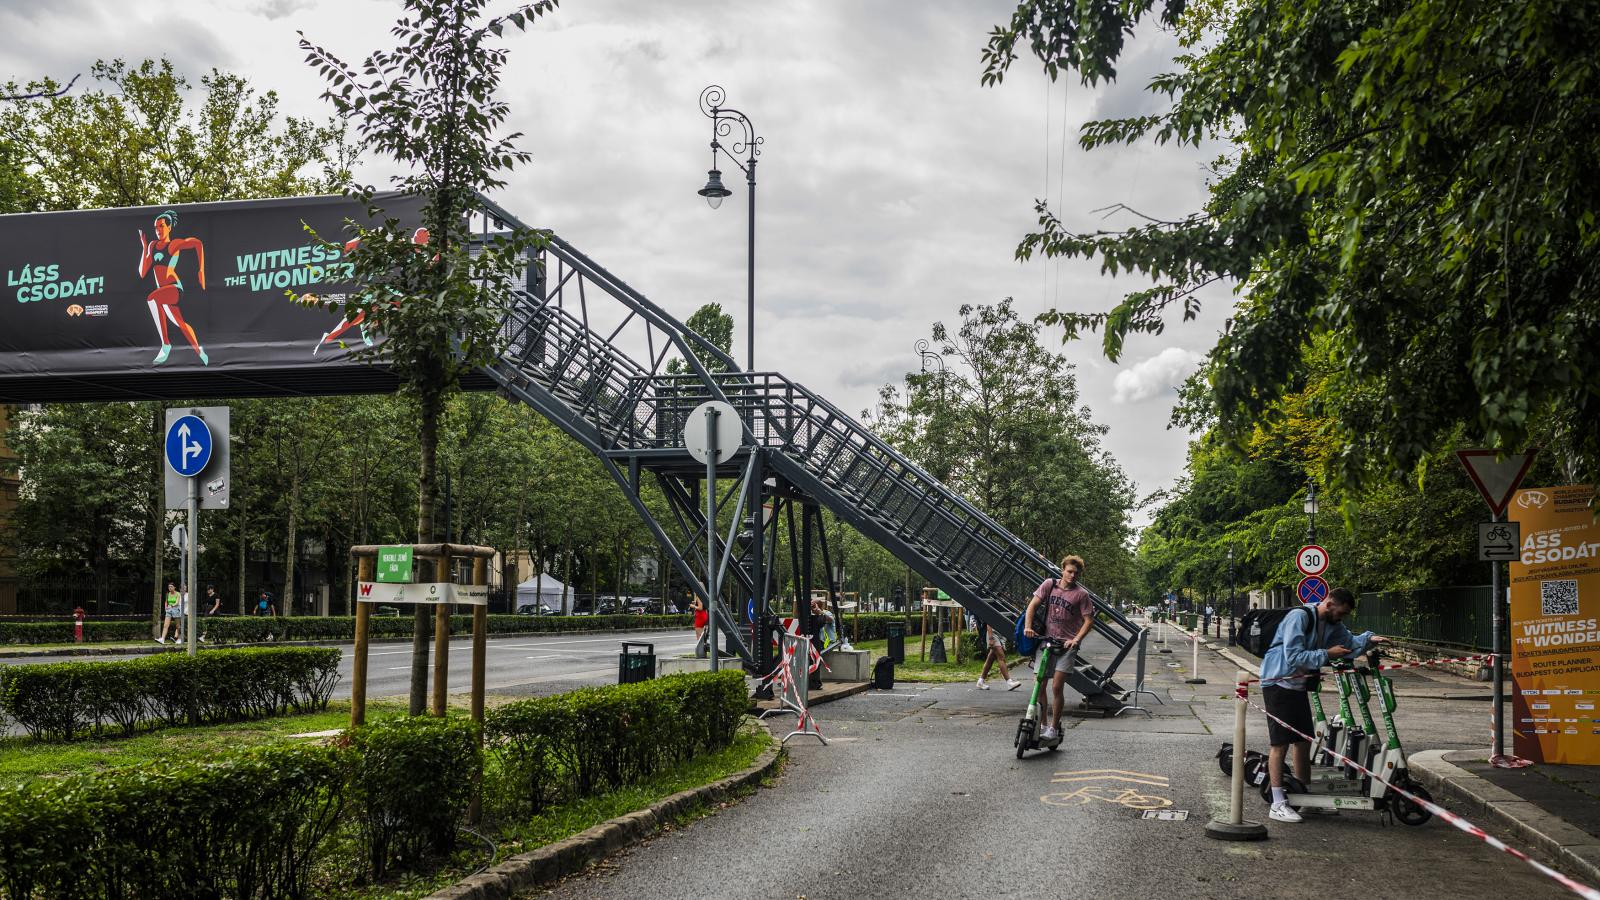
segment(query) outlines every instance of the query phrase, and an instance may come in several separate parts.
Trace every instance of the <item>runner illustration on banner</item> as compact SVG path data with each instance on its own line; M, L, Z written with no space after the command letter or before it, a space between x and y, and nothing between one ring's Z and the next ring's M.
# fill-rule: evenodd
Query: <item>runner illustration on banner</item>
M206 290L204 245L198 238L172 238L177 222L176 213L168 209L153 220L154 240L148 239L142 229L137 232L143 249L138 269L140 279L153 273L156 287L147 297L147 304L157 329L161 347L152 364L160 365L168 359L171 349L171 342L167 326L169 321L177 326L204 365L208 365L208 359L192 326L185 321L179 306L185 288L177 272L177 263L183 250L194 249L198 267L198 283L201 290Z
M353 317L346 315L333 329L324 333L314 347L311 354L316 355L325 345L338 342L340 335L352 327L357 327L364 346L371 347L374 343L367 330L365 323L365 310L358 310ZM419 227L413 232L412 243L420 247L426 246L429 242L430 234L426 228ZM342 248L347 256L359 246L361 240L357 239L346 242ZM301 301L305 303L317 303L317 297L313 293L301 296Z

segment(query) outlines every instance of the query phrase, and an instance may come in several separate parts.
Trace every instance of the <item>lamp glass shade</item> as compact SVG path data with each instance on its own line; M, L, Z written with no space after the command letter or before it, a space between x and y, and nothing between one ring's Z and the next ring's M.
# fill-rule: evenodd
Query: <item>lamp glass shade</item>
M1318 501L1314 492L1309 493L1304 501L1303 506L1304 512L1309 516L1315 516L1318 511Z
M708 180L705 186L698 191L699 195L705 198L712 209L718 208L723 199L731 195L731 191L722 184L720 171L712 168L708 173Z

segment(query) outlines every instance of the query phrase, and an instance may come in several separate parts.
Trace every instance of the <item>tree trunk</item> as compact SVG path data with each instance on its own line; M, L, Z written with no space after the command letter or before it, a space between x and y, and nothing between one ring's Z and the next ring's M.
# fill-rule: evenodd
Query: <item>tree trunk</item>
M431 387L423 390L419 399L420 414L419 429L420 455L416 539L418 543L434 543L434 494L437 460L438 433L442 399L438 388ZM408 709L411 716L423 715L427 700L430 620L430 609L425 604L415 604L411 672ZM441 573L434 572L432 564L421 562L419 578L424 574L431 580L439 580Z
M658 573L661 595L661 611L663 615L668 613L670 597L670 580L669 567L671 563L665 550L658 549ZM676 609L675 603L671 603L671 608Z
M246 615L246 588L247 544L248 501L242 493L239 496L238 516L237 551L237 593L238 615Z
M153 552L153 588L151 610L152 638L158 635L161 627L163 584L164 577L163 530L165 523L164 414L162 405L156 402L152 407L152 429L156 454L153 482L154 494L151 506L151 529Z
M110 569L108 523L97 517L96 524L91 536L92 544L90 549L96 596L95 608L97 616L109 614L109 587Z
M301 481L298 471L291 476L290 494L288 500L287 535L283 587L280 596L280 614L287 617L293 614L295 597L294 592L294 579L298 556L298 508L301 491Z
M566 532L567 536L564 540L562 549L563 563L563 588L561 606L563 615L570 615L569 597L571 593L572 577L572 546L570 536L573 525L569 520ZM592 597L595 613L598 614L599 608L597 601Z

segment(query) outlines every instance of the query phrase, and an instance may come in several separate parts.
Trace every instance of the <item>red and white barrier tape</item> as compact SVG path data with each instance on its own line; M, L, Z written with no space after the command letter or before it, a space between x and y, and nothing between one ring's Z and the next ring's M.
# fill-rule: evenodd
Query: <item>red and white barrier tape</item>
M1486 660L1493 660L1496 655L1492 654L1479 655L1448 658L1438 658L1416 662L1378 665L1376 669L1380 671L1423 667L1446 663ZM1264 681L1259 678L1247 679L1240 684L1260 683L1264 685L1295 681L1322 675L1322 670L1315 672L1284 676Z
M1330 748L1325 748L1330 755L1351 766L1422 807L1458 829L1481 840L1489 846L1521 860L1574 893L1589 900L1600 900L1600 891L1573 879L1543 864L1485 832L1482 828L1430 801L1424 799L1391 783L1354 760L1348 758ZM1247 682L1237 685L1237 696L1274 721L1313 744L1315 739L1249 700Z
M794 656L793 645L783 646L780 661L773 671L764 676L761 683L764 685L776 679L780 697L793 697L798 717L797 726L798 730L805 730L806 723L810 718L808 708L801 700L798 690L791 691L795 686L792 674L792 663ZM820 654L808 638L803 643L809 649L807 675L815 672L819 665L824 665Z

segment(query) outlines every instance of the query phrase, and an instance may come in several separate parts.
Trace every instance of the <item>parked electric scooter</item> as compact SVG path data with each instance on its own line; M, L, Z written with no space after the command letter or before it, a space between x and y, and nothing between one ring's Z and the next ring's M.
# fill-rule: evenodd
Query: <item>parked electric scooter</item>
M1035 669L1034 684L1024 716L1020 721L1014 742L1018 759L1022 759L1027 751L1040 749L1055 751L1063 740L1059 731L1055 737L1043 740L1038 737L1041 729L1042 711L1048 706L1044 701L1045 684L1049 681L1054 656L1064 651L1065 647L1060 641L1044 637L1040 642L1039 656Z
M1336 728L1330 727L1314 753L1310 785L1303 784L1292 773L1285 771L1283 783L1288 804L1295 809L1310 808L1371 810L1392 815L1406 825L1419 826L1430 820L1433 814L1425 807L1389 787L1390 783L1430 803L1433 797L1410 777L1392 714L1397 705L1391 680L1379 669L1381 654L1376 648L1368 653L1368 665L1359 669L1342 661L1332 665L1340 694L1340 713ZM1377 729L1370 715L1368 677L1376 682L1381 699L1382 747L1373 744ZM1329 747L1379 775L1382 780L1374 778L1327 752ZM1264 778L1259 789L1264 800L1271 803L1270 783ZM1362 722L1355 723L1350 699L1357 699ZM1317 755L1327 760L1327 764L1316 764Z

